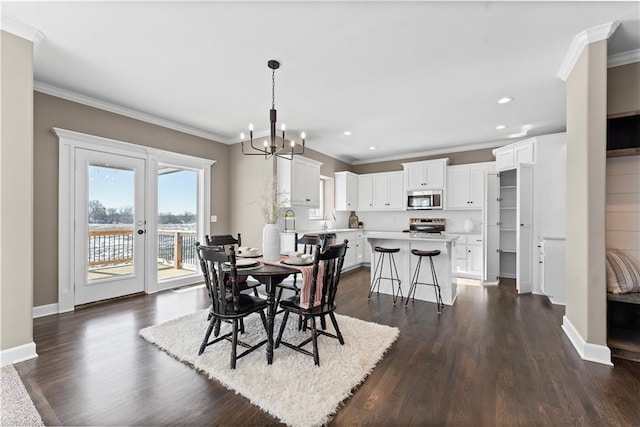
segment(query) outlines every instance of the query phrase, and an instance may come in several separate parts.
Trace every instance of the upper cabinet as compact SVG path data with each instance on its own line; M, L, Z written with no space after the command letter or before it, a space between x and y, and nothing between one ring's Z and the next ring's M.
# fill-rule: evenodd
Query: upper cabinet
M404 184L407 191L417 190L438 189L443 189L445 186L445 169L448 162L448 158L425 161L407 163L403 163L404 173Z
M320 190L320 167L322 163L304 157L294 156L293 160L289 160L278 158L277 163L278 187L278 191L284 199L289 200L288 206L303 206L313 208L319 207L320 199L319 188Z
M404 210L403 172L389 172L387 173L381 173L373 174L372 187L372 199L373 210Z
M368 211L373 210L373 175L358 175L358 210L363 211Z
M358 177L356 174L349 172L335 172L335 182L334 197L335 195L334 208L338 211L354 211L358 209Z
M484 197L484 177L485 171L491 171L495 169L495 162L487 162L485 163L480 163L451 166L447 167L447 180L446 184L447 188L446 194L447 204L447 209L482 209Z
M536 146L533 139L529 139L523 141L494 149L493 153L496 158L496 171L502 171L514 169L520 164L535 164L535 154Z

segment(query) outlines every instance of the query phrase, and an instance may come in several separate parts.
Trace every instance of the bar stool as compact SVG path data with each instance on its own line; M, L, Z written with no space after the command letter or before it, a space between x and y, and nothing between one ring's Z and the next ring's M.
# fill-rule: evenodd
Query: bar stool
M413 276L411 285L405 305L407 307L410 297L415 301L415 293L418 284L423 285L434 286L434 290L436 295L437 313L441 314L444 305L442 301L441 292L433 262L433 257L440 255L441 251L439 250L424 250L412 249L411 252L414 255L419 257ZM423 257L428 257L430 262L431 271L433 280L433 283L418 282L421 265Z
M369 292L368 299L370 299L376 285L377 283L377 293L379 294L380 279L391 280L391 282L394 306L396 303L398 295L403 299L401 285L401 281L399 278L395 261L393 254L399 252L400 248L385 248L376 246L374 248L374 252L380 253L374 272L374 278ZM383 272L385 254L387 255L389 266L389 271L390 277L386 277L382 276ZM398 292L396 295L394 288L394 282L398 282ZM393 276L395 271L395 277Z

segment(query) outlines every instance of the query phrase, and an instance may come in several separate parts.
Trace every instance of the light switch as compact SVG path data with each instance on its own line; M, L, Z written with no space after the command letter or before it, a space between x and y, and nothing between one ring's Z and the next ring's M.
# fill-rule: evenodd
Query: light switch
M211 222L215 223L216 221L217 223L217 215L211 215Z

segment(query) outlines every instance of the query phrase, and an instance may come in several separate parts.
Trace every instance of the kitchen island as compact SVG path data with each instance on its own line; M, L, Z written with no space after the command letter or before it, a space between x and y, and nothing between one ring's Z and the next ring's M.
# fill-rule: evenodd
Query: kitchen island
M411 254L411 249L428 250L440 250L441 254L433 258L434 266L441 291L442 300L445 305L453 305L457 295L456 280L452 259L454 252L454 243L457 237L448 235L428 235L417 233L391 232L365 232L365 237L372 247L371 260L371 276L370 281L372 281L376 263L380 255L372 250L377 246L388 248L399 248L400 252L394 254L396 265L401 283L402 295L406 298L409 291L412 279L419 257ZM415 299L424 300L432 302L436 301L434 286L418 285L415 294ZM428 259L424 258L422 264L418 281L426 283L433 283ZM390 280L380 280L379 293L392 294L391 284ZM389 276L387 263L385 261L383 276Z

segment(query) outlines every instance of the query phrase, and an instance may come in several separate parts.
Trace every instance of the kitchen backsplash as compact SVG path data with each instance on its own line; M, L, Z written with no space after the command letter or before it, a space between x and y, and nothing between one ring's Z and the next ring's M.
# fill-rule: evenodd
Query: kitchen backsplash
M446 218L446 230L450 232L463 232L466 220L471 219L474 225L473 232L481 233L481 211L439 210L431 211L400 211L378 212L356 211L360 221L363 222L365 230L377 231L401 231L408 228L410 218ZM323 220L312 220L308 218L308 208L296 208L292 210L296 213L296 228L298 231L313 230L320 230L323 226ZM349 211L335 211L336 221L327 221L327 228L348 228ZM281 218L279 222L280 229L284 231L284 222Z

